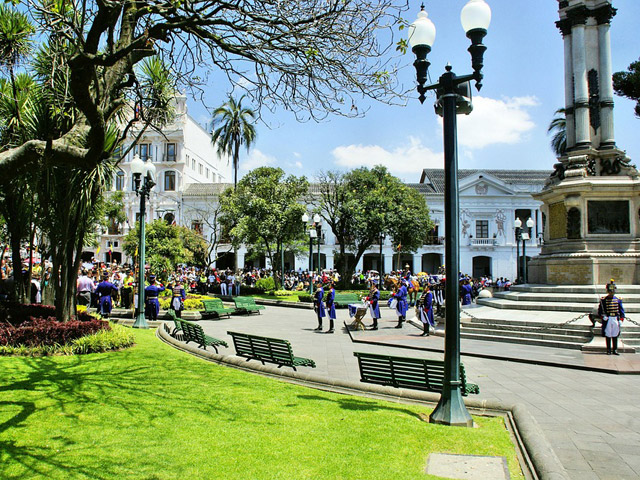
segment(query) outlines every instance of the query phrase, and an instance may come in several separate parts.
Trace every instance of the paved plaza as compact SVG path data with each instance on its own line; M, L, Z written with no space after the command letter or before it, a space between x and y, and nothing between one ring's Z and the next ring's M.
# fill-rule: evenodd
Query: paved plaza
M601 366L605 362L635 363L636 355L624 355L615 359L601 355L602 359L581 360L582 369L570 368L572 363L580 363L581 352L539 347L476 341L462 339L463 362L470 382L479 384L481 394L473 397L507 403L520 403L525 405L540 425L571 478L582 480L599 479L640 479L640 405L636 402L640 395L640 376L624 375L585 370L591 361ZM373 352L424 358L442 359L442 338L434 336L424 338L416 326L406 325L402 330L394 328L396 321L391 310L384 309L379 331L353 332L353 339L342 324L350 321L346 310L338 310L338 327L333 335L315 332L316 320L312 310L268 306L261 315L233 316L229 319L199 321L206 333L228 341L231 348L221 350L222 354L233 354L232 342L226 331L235 331L289 339L296 355L314 359L317 365L313 373L343 380L359 381L359 369L353 351ZM534 364L536 359L560 365L565 361L569 368ZM484 357L503 355L517 361ZM466 350L472 355L463 355Z

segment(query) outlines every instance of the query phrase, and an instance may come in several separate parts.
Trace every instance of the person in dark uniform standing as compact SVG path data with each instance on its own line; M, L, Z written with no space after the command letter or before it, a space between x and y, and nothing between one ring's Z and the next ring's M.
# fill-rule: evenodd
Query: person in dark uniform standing
M165 287L161 285L156 285L156 275L150 275L149 278L150 285L145 288L145 315L149 320L153 321L157 320L160 308L158 297L159 293L165 290Z
M395 328L402 328L403 321L406 320L406 314L408 310L408 306L407 299L408 292L406 287L404 283L402 283L395 293L391 296L397 300L396 307L396 311L398 318L398 323Z
M472 293L473 289L468 278L465 278L461 283L460 290L460 294L462 301L462 306L471 305L472 299Z
M177 279L175 284L172 288L172 298L170 303L170 307L175 313L176 317L181 318L181 312L184 307L184 301L186 298L186 293L181 280Z
M324 294L324 290L320 281L317 281L317 288L314 295L314 309L317 315L318 322L318 326L314 331L322 331L322 319L326 316L324 306L323 300Z
M607 296L601 298L598 309L598 314L602 320L602 333L605 337L606 343L607 355L619 355L617 350L621 324L624 320L625 316L622 300L615 296L616 286L612 278L610 282L606 286Z
M435 327L435 323L433 311L433 295L428 284L426 284L422 294L418 302L419 317L423 325L423 332L422 336L429 336L429 327Z
M329 326L329 330L325 333L334 333L334 322L336 319L336 311L334 302L335 298L335 290L334 285L332 281L330 281L329 286L329 290L326 297L325 302L328 313L330 325Z
M371 282L370 293L368 298L369 304L369 308L373 321L371 328L371 330L378 330L378 321L381 317L379 305L380 293L374 280Z
M112 295L117 291L117 287L112 283L108 281L109 276L105 272L102 277L102 281L97 286L95 290L98 300L98 313L107 318L109 317L112 309Z

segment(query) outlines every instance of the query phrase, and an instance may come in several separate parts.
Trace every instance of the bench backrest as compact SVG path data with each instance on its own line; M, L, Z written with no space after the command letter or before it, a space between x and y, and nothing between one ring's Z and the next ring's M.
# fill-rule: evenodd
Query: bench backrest
M250 306L256 307L257 305L253 297L234 297L234 301L237 307L238 306Z
M252 335L243 333L229 331L227 332L233 339L236 351L239 356L246 356L254 358L262 358L271 360L284 365L293 365L294 357L290 343L286 340Z
M400 388L408 388L418 390L441 392L443 388L444 374L444 361L419 359L353 352L358 359L361 375L361 380L365 382L392 386ZM463 390L464 393L464 377L461 377Z
M361 301L361 300L358 294L350 293L341 293L343 294L336 293L334 301L334 303L344 304L353 303L357 303Z
M201 326L184 320L180 320L181 325L184 333L187 337L189 339L195 340L201 343L205 342L205 335L203 330Z
M225 308L223 303L221 299L217 298L212 298L214 299L205 299L201 300L205 310L221 309Z

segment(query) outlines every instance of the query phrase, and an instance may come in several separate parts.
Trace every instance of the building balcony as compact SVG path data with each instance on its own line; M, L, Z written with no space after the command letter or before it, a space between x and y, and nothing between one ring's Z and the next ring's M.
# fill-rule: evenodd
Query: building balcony
M444 236L428 236L425 241L424 245L444 245Z
M497 239L493 238L470 238L469 246L473 247L484 248L494 248L497 244Z

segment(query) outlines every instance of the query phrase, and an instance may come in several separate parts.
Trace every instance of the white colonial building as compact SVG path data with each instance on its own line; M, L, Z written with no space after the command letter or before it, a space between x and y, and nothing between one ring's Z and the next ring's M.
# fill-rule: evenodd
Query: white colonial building
M184 218L183 201L183 193L193 184L218 184L232 181L232 167L227 158L220 158L211 142L211 135L188 114L185 95L177 95L175 102L175 119L160 132L150 129L146 131L122 161L112 184L112 191L125 191L124 199L126 219L125 225L113 225L100 237L100 253L85 251L87 257L95 255L97 260L107 262L115 261L121 263L130 261L123 254L122 239L134 225L139 216L140 201L133 190L133 177L130 170L130 163L134 155L139 155L143 161L151 161L156 167L156 185L152 190L147 205L147 221L162 218L171 223L175 223L197 228L189 218ZM121 148L126 152L132 141L137 138L139 131L133 128L128 138L131 140Z

